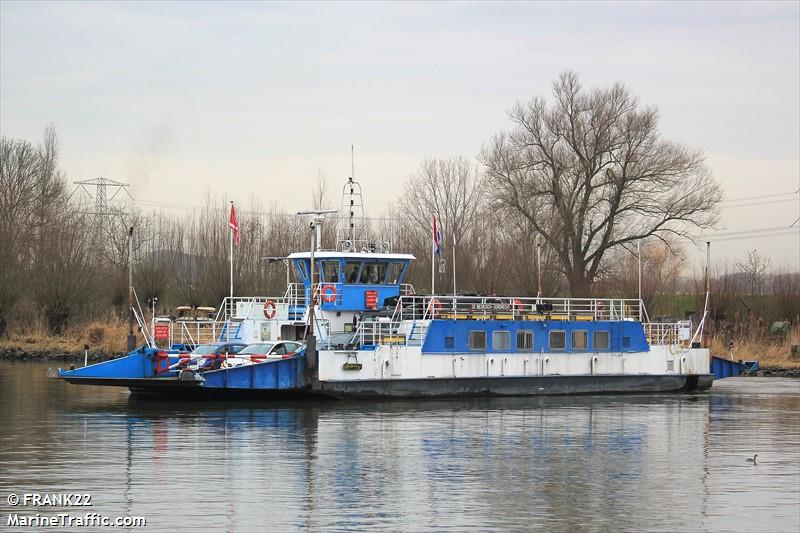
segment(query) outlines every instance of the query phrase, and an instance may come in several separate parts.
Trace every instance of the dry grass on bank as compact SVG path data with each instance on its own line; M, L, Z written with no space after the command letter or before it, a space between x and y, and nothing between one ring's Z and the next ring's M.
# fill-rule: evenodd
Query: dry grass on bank
M800 355L792 357L791 352L791 344L800 344L800 325L796 325L788 334L785 342L776 342L763 337L759 338L747 338L734 341L733 351L729 347L726 339L715 337L712 344L712 353L716 356L734 360L758 360L762 367L800 368Z
M18 324L9 329L7 338L0 339L0 348L19 348L28 352L74 353L84 351L84 345L88 344L92 353L115 354L124 353L126 346L127 324L114 318L107 320L97 320L84 324L69 327L63 335L55 336L51 334L43 323L37 322L26 324Z

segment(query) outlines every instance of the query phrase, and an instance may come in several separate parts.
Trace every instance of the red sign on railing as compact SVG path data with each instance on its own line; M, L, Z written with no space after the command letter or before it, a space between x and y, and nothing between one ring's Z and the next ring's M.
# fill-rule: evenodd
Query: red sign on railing
M169 340L169 324L155 324L154 335L155 340Z

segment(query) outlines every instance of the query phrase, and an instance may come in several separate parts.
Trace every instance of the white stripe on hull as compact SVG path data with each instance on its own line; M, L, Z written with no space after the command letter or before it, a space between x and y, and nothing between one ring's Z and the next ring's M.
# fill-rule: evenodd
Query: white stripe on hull
M502 353L422 354L421 347L380 345L373 351L343 351L321 350L319 354L319 381L334 381L469 378L541 376L556 375L566 376L575 375L637 375L706 374L710 372L710 355L708 349L682 349L672 346L651 346L650 352L626 353ZM361 369L345 369L345 363L357 363L361 365Z

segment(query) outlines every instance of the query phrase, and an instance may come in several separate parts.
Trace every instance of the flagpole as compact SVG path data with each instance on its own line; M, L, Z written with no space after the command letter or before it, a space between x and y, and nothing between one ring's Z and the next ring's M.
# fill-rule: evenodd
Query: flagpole
M642 299L642 269L641 246L641 239L637 243L637 249L638 271L638 298L640 301L640 306Z
M455 297L457 293L456 276L456 244L455 233L452 237L453 261L453 294Z
M431 281L432 285L431 294L434 295L435 293L435 252L432 245L431 250Z
M432 285L431 294L435 296L435 258L436 236L436 225L435 216L434 214L432 229L433 241L431 244L431 283Z
M230 239L230 297L233 298L233 259L234 229L231 227L229 227ZM231 203L232 210L234 202L232 200Z

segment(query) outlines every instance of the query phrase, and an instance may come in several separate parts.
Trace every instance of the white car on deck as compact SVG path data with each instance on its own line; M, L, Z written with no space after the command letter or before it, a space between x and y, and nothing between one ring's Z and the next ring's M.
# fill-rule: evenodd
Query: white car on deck
M272 359L280 359L293 357L303 348L303 344L295 341L265 341L248 345L234 356L226 359L223 364L223 368L228 368L259 363Z

